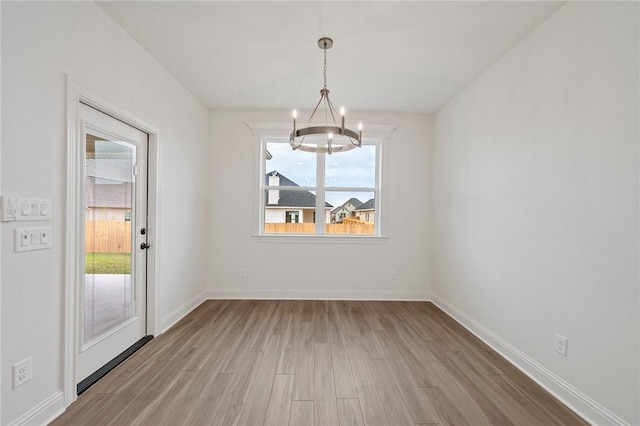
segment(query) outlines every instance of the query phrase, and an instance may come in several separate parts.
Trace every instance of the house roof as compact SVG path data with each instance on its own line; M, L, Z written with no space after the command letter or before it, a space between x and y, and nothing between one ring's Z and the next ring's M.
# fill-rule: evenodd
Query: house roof
M279 195L279 199L277 204L266 204L267 207L273 207L277 206L286 207L296 207L315 208L316 198L314 194L308 191L289 191L285 189L281 189ZM290 187L294 186L297 187L300 186L275 170L265 174L265 184L269 184L269 176L275 173L280 177L279 185L281 187ZM325 201L325 208L329 208L334 207ZM266 199L268 202L268 194Z
M362 205L355 209L355 211L374 210L375 208L375 198L373 198L363 203L362 204Z
M350 198L350 199L346 201L341 205L333 209L332 212L336 212L337 211L341 208L345 207L346 205L350 203L354 205L355 209L356 209L363 204L361 201L356 198Z
M86 169L85 171L87 178L85 182L85 205L88 207L131 208L132 188L133 177L131 159L97 158L99 159L88 158L86 161Z
M84 202L86 207L94 208L98 207L107 208L122 208L131 209L132 187L132 182L116 182L110 183L104 180L91 178L86 180L85 185L85 198Z

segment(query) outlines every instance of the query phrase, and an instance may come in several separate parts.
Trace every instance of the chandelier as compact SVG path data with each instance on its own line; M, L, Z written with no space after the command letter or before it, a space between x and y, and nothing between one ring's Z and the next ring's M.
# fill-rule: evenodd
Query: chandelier
M328 37L323 37L318 40L318 46L324 51L323 86L320 92L320 98L304 127L296 129L297 110L293 110L293 130L290 135L289 142L293 149L309 152L324 153L344 152L361 146L362 134L362 124L359 123L357 132L345 127L345 109L341 106L340 113L340 125L337 121L338 114L329 97L329 91L327 87L327 50L333 46L333 40ZM314 125L313 120L321 105L322 113L320 119L324 121L324 125ZM305 143L305 138L311 135L321 135L325 143L320 142L312 137L310 142Z

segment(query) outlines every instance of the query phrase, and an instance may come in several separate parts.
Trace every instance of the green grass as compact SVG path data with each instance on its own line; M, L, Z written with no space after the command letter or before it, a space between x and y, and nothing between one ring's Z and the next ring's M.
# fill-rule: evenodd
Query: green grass
M85 274L131 274L131 254L127 253L85 253Z

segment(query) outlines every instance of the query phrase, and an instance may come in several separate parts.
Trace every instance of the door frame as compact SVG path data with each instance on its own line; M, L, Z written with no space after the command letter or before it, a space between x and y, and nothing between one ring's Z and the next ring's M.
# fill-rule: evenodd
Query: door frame
M147 283L146 296L147 316L146 335L155 335L159 333L158 291L160 282L158 263L161 248L159 227L160 219L160 178L161 156L160 133L158 128L142 120L75 82L70 76L66 74L67 100L67 183L66 208L65 300L63 387L65 408L77 399L76 387L77 379L75 371L77 342L81 332L77 311L80 284L83 280L84 271L81 271L81 264L78 260L84 252L84 245L81 222L85 219L81 213L84 171L80 166L80 156L83 152L79 135L80 126L78 106L81 102L136 128L149 135L148 148L147 240L152 247L147 253Z

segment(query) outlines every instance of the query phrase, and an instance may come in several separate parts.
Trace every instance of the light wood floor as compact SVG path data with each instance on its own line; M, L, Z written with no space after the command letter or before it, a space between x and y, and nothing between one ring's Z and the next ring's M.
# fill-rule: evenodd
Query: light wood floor
M82 395L53 425L227 425L446 425L586 425L582 420L432 304L424 302L270 301L207 301L167 332L152 341Z

